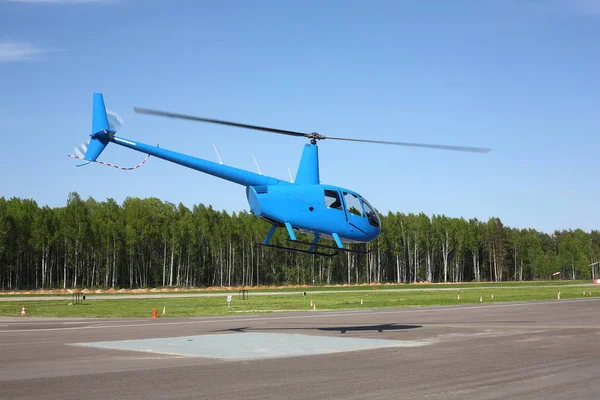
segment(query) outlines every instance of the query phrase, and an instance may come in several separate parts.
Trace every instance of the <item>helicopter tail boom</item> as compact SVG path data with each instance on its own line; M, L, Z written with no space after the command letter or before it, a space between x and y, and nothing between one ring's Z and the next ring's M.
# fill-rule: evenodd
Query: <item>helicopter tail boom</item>
M117 130L123 122L118 115L106 109L102 93L93 93L92 131L89 142L75 149L78 156L70 156L74 158L84 159L87 163L78 166L86 165L92 162L97 162L121 169L136 169L139 165L132 168L122 168L96 160L110 142L115 144L181 165L236 183L247 186L254 185L260 185L264 186L290 183L275 178L228 166L158 147L115 136Z
M109 140L118 145L137 151L199 171L214 176L245 186L265 186L282 184L290 186L289 182L226 165L220 164L185 154L154 146L132 140L114 136Z

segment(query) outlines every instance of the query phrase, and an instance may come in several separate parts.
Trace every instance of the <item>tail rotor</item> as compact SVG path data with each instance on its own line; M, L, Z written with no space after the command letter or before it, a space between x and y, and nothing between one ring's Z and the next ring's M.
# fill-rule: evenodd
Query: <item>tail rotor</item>
M85 166L92 162L124 170L131 170L139 168L149 157L149 155L139 164L134 167L128 168L119 167L119 166L96 160L113 138L118 129L124 124L124 121L116 112L106 109L102 93L93 93L93 99L92 132L88 141L74 148L76 155L68 154L69 157L87 161L87 162L76 166L78 167Z

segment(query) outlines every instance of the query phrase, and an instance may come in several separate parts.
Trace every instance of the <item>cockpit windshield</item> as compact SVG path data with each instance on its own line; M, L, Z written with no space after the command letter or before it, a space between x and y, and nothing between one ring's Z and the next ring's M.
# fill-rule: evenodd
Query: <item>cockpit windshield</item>
M366 212L369 223L373 226L379 229L381 229L381 223L378 215L374 208L362 197L361 196L361 200L364 206L364 208Z
M358 198L355 194L346 192L344 192L344 198L346 205L347 211L352 214L354 214L360 216L364 216L362 207L360 202Z

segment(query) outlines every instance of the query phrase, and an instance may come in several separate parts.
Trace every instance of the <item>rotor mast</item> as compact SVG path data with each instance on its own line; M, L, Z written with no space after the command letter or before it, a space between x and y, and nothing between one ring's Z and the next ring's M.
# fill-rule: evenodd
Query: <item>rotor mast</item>
M316 144L316 139L312 138L310 143L305 144L294 184L316 185L320 184L318 152L318 147Z

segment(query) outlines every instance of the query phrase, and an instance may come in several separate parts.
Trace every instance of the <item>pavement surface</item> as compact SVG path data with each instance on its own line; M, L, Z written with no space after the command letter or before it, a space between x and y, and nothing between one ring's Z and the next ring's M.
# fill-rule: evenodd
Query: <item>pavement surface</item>
M600 322L596 317L600 311L600 298L540 302L480 304L459 306L341 311L321 311L218 317L138 319L69 319L22 317L0 318L0 399L362 399L600 399Z

